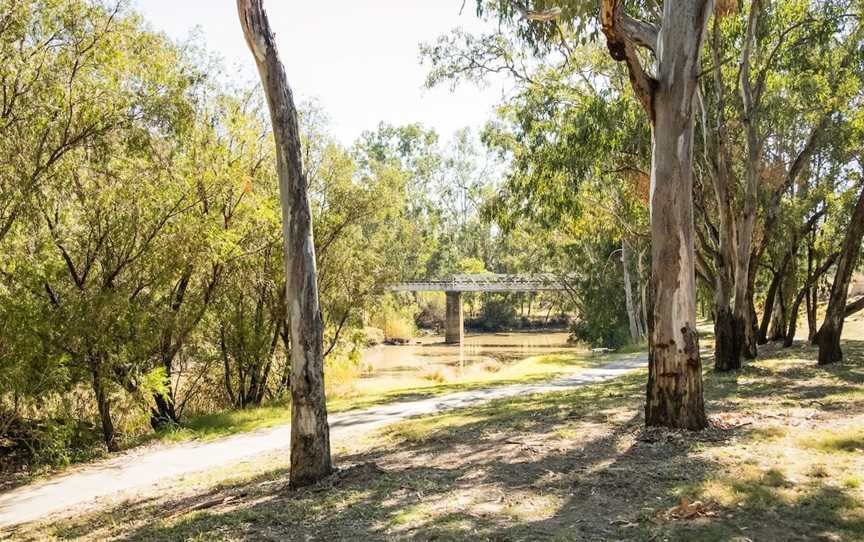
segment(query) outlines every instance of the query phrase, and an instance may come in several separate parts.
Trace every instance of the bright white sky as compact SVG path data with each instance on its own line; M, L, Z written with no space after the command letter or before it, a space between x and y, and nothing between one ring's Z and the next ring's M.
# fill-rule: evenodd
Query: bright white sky
M467 0L460 16L461 0L332 0L326 1L264 0L290 83L298 99L316 98L330 117L334 136L348 146L363 130L374 130L381 120L396 125L417 122L436 129L446 142L457 129L465 127L480 128L491 116L495 105L501 101L504 86L500 79L482 90L470 84L462 84L453 93L447 85L428 90L422 86L429 66L420 66L418 43L431 41L458 25L470 30L482 30L486 24L478 20L474 12L475 0ZM198 31L209 50L222 57L231 74L235 68L241 81L257 81L257 73L239 27L235 0L134 0L134 5L155 28L180 41Z

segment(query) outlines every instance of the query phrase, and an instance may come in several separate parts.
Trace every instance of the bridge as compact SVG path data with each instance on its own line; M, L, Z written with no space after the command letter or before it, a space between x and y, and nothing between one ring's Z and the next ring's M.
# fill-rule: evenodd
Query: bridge
M391 285L387 288L391 291L444 291L446 296L445 331L445 344L462 344L464 337L464 321L462 299L462 292L522 292L559 291L567 289L557 277L548 274L531 276L489 274L466 274L454 275L450 280L433 280L409 281Z

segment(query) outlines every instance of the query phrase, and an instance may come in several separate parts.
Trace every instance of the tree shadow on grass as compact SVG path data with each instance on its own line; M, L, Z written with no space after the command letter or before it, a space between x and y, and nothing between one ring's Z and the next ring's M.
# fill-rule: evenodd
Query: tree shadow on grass
M192 496L127 505L53 526L59 538L76 539L90 530L91 539L112 538L123 540L432 540L729 540L736 536L760 540L864 539L862 505L850 489L810 480L804 491L791 492L795 483L779 472L752 472L750 477L732 477L706 452L757 436L765 429L742 426L689 433L642 428L644 371L609 382L560 393L506 399L400 423L379 435L384 446L339 457L339 463L360 465L309 489L288 491L285 469L266 472L255 478ZM733 415L779 396L796 400L829 397L850 389L857 380L857 368L837 369L839 381L811 387L799 379L812 370L799 363L773 370L754 363L731 375L706 374L706 392L711 410L722 404L724 413ZM734 503L706 503L710 512L687 521L672 521L666 515L682 496L698 496L720 484L722 491L735 496Z
M499 401L465 410L461 419L473 420L458 426L433 427L419 438L406 437L394 448L375 450L342 458L342 463L373 462L384 470L355 469L323 485L299 491L285 491L284 474L278 473L277 483L259 491L253 482L223 489L215 495L246 492L240 504L206 508L171 521L146 522L136 530L118 535L124 540L171 540L235 538L245 539L314 540L532 540L561 537L572 540L581 535L602 539L618 530L609 520L638 520L630 513L663 496L684 478L691 479L710 467L687 453L695 441L668 435L643 435L638 399L641 395L641 377L627 377L625 381L589 390ZM115 522L141 515L167 514L195 505L185 500L107 512ZM592 438L549 441L548 435L561 429L568 419L572 428L604 426L609 430L595 431ZM198 503L213 500L214 491L197 498ZM68 529L68 538L74 539L80 531ZM277 475L269 472L262 479Z
M706 400L728 401L750 400L764 398L774 402L786 402L787 406L811 406L817 402L821 407L835 398L846 396L852 388L864 386L864 341L844 341L844 349L848 354L843 362L821 367L815 363L817 348L804 344L800 344L787 348L769 345L760 349L760 359L770 358L770 363L756 363L747 361L740 370L728 373L713 373L709 375L713 385L706 389ZM864 403L851 405L844 401L844 408L864 409Z
M864 540L864 518L861 514L861 501L853 497L848 489L813 483L803 491L792 494L787 490L796 484L774 471L763 476L741 479L728 484L740 499L740 503L734 510L720 509L717 516L667 526L660 532L674 540L725 541L737 538L764 541L810 541L814 540L837 541ZM735 521L729 521L728 516L735 514Z

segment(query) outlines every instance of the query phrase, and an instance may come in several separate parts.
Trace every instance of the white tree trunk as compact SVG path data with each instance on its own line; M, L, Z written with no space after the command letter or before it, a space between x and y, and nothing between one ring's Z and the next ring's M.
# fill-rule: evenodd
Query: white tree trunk
M693 104L700 68L700 56L706 24L714 5L713 0L664 0L661 27L633 19L626 14L621 0L602 0L600 15L601 23L611 57L626 63L634 93L648 115L652 125L651 218L652 258L652 317L649 322L650 336L649 369L646 403L646 424L693 429L701 429L707 425L703 402L702 371L696 327L696 302L694 236L692 184ZM635 50L636 45L652 51L656 58L656 77L645 71Z
M625 294L626 309L628 317L629 328L631 340L633 343L640 341L640 331L638 326L636 309L633 297L629 266L629 251L626 241L622 236L621 251L621 256Z
M247 43L254 57L267 98L276 145L276 156L283 221L283 236L286 271L286 301L290 339L292 412L290 482L294 487L314 483L332 472L332 468L323 374L323 325L319 302L315 253L307 181L302 165L299 131L294 101L261 0L237 0L239 17Z

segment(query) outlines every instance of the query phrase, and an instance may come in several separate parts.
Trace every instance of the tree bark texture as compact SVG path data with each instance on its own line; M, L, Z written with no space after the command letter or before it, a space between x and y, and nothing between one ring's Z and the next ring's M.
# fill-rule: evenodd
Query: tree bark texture
M654 326L652 330L646 415L646 424L653 425L700 429L706 425L702 391L702 370L695 322L696 314L695 259L693 237L692 172L691 161L693 129L692 114L689 110L692 94L688 98L683 84L671 85L677 79L682 80L687 70L676 73L661 73L661 82L665 78L668 83L657 89L654 101L656 116L654 132L651 202L653 311ZM663 49L671 51L684 45L670 39ZM668 62L685 68L685 57ZM691 70L699 63L692 59Z
M850 221L839 258L824 321L818 332L819 353L818 362L821 366L842 360L842 351L840 342L845 316L848 291L852 275L857 263L862 239L864 235L864 189L863 187Z
M294 100L261 0L237 0L239 17L247 43L255 59L268 103L276 146L277 171L280 183L286 275L286 301L291 347L290 351L292 410L290 484L296 487L315 483L332 472L332 468L323 373L323 324L318 294L315 252L307 180L302 166L300 137Z
M662 31L627 16L619 0L604 0L601 7L601 20L609 51L613 59L626 62L634 92L651 120L652 128L651 212L653 321L650 330L649 373L646 397L646 425L699 430L707 425L703 402L702 371L696 328L696 307L692 159L694 127L693 102L700 71L699 59L707 20L713 8L712 0L668 0L663 4ZM656 77L645 72L634 49L635 44L651 50L656 58Z

